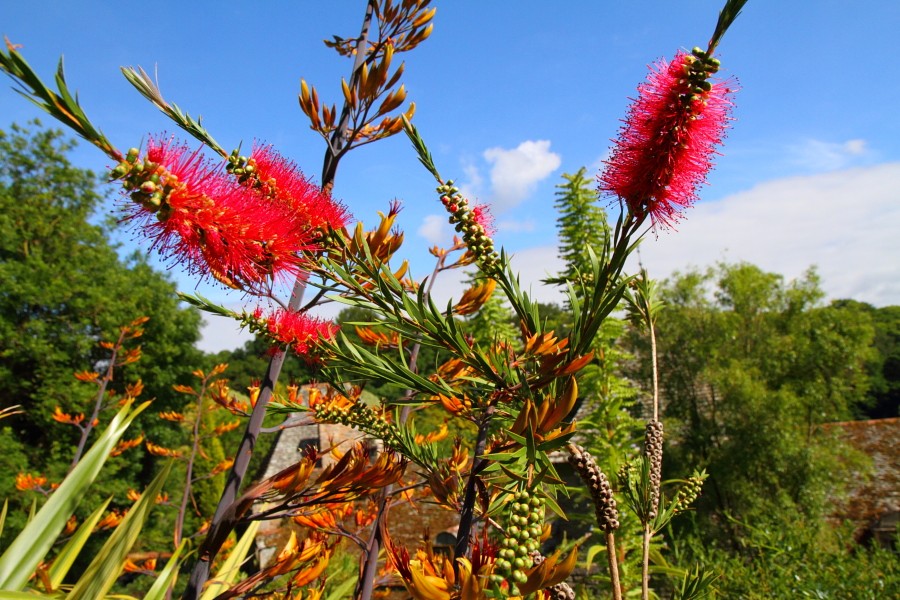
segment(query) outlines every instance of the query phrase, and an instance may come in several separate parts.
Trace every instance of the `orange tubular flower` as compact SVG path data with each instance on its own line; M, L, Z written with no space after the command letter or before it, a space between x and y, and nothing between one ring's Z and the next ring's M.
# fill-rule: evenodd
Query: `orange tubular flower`
M84 422L85 416L82 412L74 416L62 412L58 405L54 410L52 417L55 421L65 424L80 425L83 420Z
M96 372L86 371L80 371L82 372L76 372L73 376L78 380L84 382L99 383L100 374Z
M145 444L148 451L152 455L164 457L177 458L181 456L180 452L163 447L155 444L149 441L146 441Z
M118 456L122 454L126 451L141 445L144 439L142 434L137 437L137 438L129 440L123 440L118 443L110 453L110 456Z
M96 531L106 529L111 529L116 527L121 523L124 518L125 514L116 510L112 510L105 515L96 525L94 529Z
M25 473L18 473L15 478L15 486L18 491L40 491L43 486L47 484L47 478L40 475L33 475Z
M453 308L453 313L464 316L475 313L491 298L496 286L496 281L492 278L476 284L466 290L465 291L459 301Z

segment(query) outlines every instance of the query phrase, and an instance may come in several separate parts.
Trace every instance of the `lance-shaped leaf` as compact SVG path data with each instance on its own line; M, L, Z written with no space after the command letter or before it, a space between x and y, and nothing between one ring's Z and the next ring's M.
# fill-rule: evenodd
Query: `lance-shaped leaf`
M56 557L48 572L49 579L54 590L59 587L99 521L112 498L110 497L95 510L82 524Z
M204 590L200 600L212 600L222 593L228 590L240 576L240 569L252 546L261 521L252 521L247 528L242 536L209 584Z
M149 485L140 498L133 506L86 569L68 596L68 600L92 600L104 597L121 573L129 552L139 535L171 470L173 463L171 459Z
M121 409L95 443L52 495L46 503L10 545L0 559L0 589L13 591L22 589L39 564L43 560L85 494L86 490L98 475L111 452L134 418L148 406L149 402L133 408L130 402Z

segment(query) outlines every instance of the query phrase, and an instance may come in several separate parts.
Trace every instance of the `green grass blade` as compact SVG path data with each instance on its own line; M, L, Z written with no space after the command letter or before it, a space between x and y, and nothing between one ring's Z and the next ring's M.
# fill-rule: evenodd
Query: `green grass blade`
M240 568L253 544L260 522L252 521L226 560L219 569L202 594L200 600L212 600L217 596L230 588L240 575Z
M89 538L93 530L112 498L110 497L87 518L58 554L48 572L49 579L54 590L58 589L78 555Z
M120 575L128 553L136 541L147 518L155 505L156 500L172 468L173 462L170 460L144 491L139 499L127 513L124 519L115 529L107 541L86 569L68 596L67 600L95 600L104 597Z
M83 497L85 491L99 474L110 453L135 417L150 404L146 402L134 409L130 403L123 407L74 469L69 474L40 510L0 557L0 590L19 591L23 589L40 562L44 559Z
M176 581L180 562L180 554L186 546L188 540L184 540L169 559L164 569L160 572L155 581L142 600L164 600L167 589Z

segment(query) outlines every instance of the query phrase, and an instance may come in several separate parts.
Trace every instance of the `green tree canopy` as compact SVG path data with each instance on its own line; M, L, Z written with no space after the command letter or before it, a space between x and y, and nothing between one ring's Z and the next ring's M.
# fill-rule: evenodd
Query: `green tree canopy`
M737 543L734 522L770 522L806 515L816 522L825 514L827 497L840 491L846 466L837 460L840 446L819 424L851 418L854 407L866 397L868 380L864 367L871 360L872 318L858 307L837 303L821 305L822 293L814 269L792 283L749 264L721 264L712 270L678 273L661 290L668 307L659 316L658 331L664 410L668 435L665 465L673 474L704 467L711 473L699 505L700 523L708 534L730 530L732 542Z
M17 498L12 479L20 471L38 472L57 482L68 469L79 434L74 428L52 421L55 406L68 413L89 413L97 388L74 380L75 371L102 370L109 355L97 342L116 339L119 328L142 316L150 317L139 340L143 358L117 372L113 387L121 393L127 383L141 379L145 386L141 399L155 398L154 406L133 427L136 436L142 430L160 444L177 443L178 439L155 415L158 411L178 409L184 398L171 390L174 383L190 384L190 371L198 366L201 355L193 346L199 336L200 316L195 310L182 307L170 278L153 270L139 253L122 259L101 225L94 224L102 199L94 173L74 167L66 157L73 144L58 131L40 129L37 122L27 128L14 125L7 131L0 130L0 354L0 393L3 406L21 404L25 412L0 423L0 496ZM151 475L151 463L125 455L111 460L113 477L107 477L91 494L116 496L121 502L128 487L139 488Z

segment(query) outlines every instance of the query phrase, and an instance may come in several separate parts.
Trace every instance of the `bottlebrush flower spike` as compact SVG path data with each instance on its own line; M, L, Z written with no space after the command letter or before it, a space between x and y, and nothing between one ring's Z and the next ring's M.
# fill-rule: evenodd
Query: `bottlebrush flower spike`
M295 163L283 157L270 145L254 144L250 157L240 156L236 149L229 157L226 169L234 175L242 185L249 186L264 196L288 207L312 228L325 231L329 228L338 230L344 227L350 219L350 215L346 207L310 181L302 172Z
M642 219L649 215L654 226L668 227L679 219L681 210L693 204L697 197L697 191L711 168L715 147L721 143L732 106L731 95L732 91L727 82L710 83L709 77L717 71L719 63L698 47L690 54L680 51L670 63L662 62L653 67L647 80L639 86L639 97L633 102L605 169L599 178L599 191L619 197L637 219Z
M189 270L204 276L211 275L230 287L253 290L268 280L282 274L295 275L301 272L305 260L299 253L313 248L314 225L309 221L308 214L258 193L249 187L243 186L223 172L214 170L198 151L191 151L187 146L151 138L143 161L139 160L137 149L129 150L125 160L112 171L113 177L121 178L133 201L128 216L161 254L183 261Z
M339 328L332 322L314 317L308 313L279 309L265 316L261 308L257 308L252 315L245 314L242 319L251 331L263 333L280 344L290 347L298 354L305 355L321 340L332 340Z

